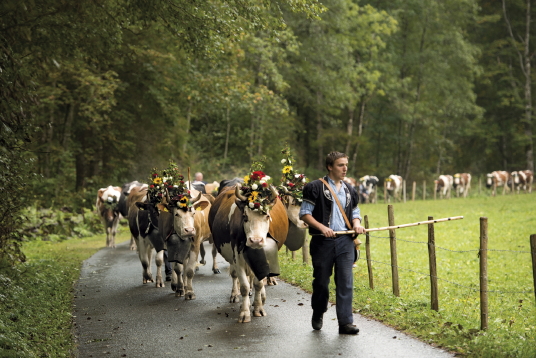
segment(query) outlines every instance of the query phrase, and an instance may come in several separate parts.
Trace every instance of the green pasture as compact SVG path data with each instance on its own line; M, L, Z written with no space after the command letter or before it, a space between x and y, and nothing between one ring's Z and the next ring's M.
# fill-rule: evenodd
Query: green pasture
M73 285L79 278L81 263L105 246L105 234L100 234L95 236L58 241L36 241L26 242L23 247L28 262L11 267L0 268L0 357L55 357L71 357L74 346L72 326ZM127 228L120 228L121 232L116 239L116 244L131 238Z
M365 254L365 236L362 237L361 258L355 271L355 284L354 307L355 311L416 335L423 340L469 356L489 356L536 357L536 308L530 249L530 234L536 234L536 194L420 201L393 204L396 225L427 220L430 215L435 219L457 216L465 216L462 220L435 224L435 233L439 295L439 313L430 309L430 284L427 239L427 225L396 230L398 258L400 297L395 297L392 293L389 236L388 231L372 232L370 236L371 256L374 278L374 290L370 289ZM488 217L488 257L489 327L486 332L480 331L479 251L480 217ZM289 253L281 255L283 279L311 291L311 267L302 265L301 252L297 252L294 261ZM362 216L367 215L370 227L388 227L387 203L361 205Z

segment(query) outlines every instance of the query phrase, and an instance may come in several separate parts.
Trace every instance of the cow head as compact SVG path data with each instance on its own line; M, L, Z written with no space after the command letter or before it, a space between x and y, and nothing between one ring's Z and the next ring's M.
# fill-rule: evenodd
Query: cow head
M174 219L174 228L176 233L182 238L193 238L196 234L194 217L197 211L205 209L210 203L206 200L201 200L202 196L202 192L199 192L198 197L190 199L186 196L182 196L179 200L171 200L171 204L167 206L168 210L173 213Z
M520 181L519 177L519 173L517 171L513 171L511 174L511 175L513 179L514 184L518 185Z
M290 221L300 229L305 229L308 225L304 221L299 218L299 214L301 206L300 202L290 194L283 194L281 197L283 203L288 217Z
M144 210L148 212L148 217L150 222L153 226L158 227L158 223L159 213L158 209L156 208L154 204L146 202L136 202L135 204L138 209L140 210Z
M489 173L487 174L486 183L486 187L489 188L493 185L493 174Z
M251 201L249 196L244 196L240 191L240 185L235 186L235 194L236 198L235 205L241 209L243 217L243 227L246 238L246 246L256 249L262 248L266 245L266 241L270 226L271 219L270 214L270 208L273 206L278 195L277 191L270 185L271 194L270 198L266 198L267 203L262 210Z
M389 191L394 190L395 186L394 185L393 179L389 178L388 178L386 179L385 180L385 189Z

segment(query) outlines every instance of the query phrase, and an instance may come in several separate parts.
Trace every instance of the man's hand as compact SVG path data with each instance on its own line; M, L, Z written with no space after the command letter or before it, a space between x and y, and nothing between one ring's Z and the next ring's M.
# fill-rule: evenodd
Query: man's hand
M335 232L330 228L323 225L320 225L323 227L319 228L323 236L328 237L336 237Z
M357 220L354 222L353 229L355 231L356 235L363 234L366 232L365 228L362 226L358 220Z

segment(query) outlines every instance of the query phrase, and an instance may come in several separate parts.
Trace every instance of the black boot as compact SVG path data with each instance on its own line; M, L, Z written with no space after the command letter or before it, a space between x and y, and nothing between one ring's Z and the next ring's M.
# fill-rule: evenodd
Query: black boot
M350 334L354 335L358 333L359 331L359 330L355 325L349 324L345 324L347 325L340 325L339 328L339 334Z

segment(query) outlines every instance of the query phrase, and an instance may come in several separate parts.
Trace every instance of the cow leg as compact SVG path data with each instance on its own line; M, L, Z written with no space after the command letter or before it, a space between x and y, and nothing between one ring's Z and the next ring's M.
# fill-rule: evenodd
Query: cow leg
M138 248L139 248L138 252L139 256L143 269L143 284L150 282L154 282L152 276L150 262L151 264L152 252L152 246L147 238L140 238L138 241Z
M192 300L196 298L193 288L193 279L195 272L197 264L197 260L199 253L200 248L196 245L192 245L192 249L190 251L189 256L185 265L185 287L184 285L185 291L185 300Z
M183 264L177 263L179 262L174 262L172 282L172 288L175 287L175 295L176 297L180 297L184 296L184 287L183 274L184 268Z
M134 237L135 236L131 236L129 249L132 251L133 251L137 250L137 246L138 246Z
M164 263L164 250L160 250L156 255L155 258L155 262L157 267L156 280L156 287L165 287L162 274L162 267ZM152 249L151 252L152 254Z
M204 246L202 243L200 246L200 256L201 258L200 263L201 265L205 265L206 264L205 257L206 252L205 251Z
M230 273L232 280L232 290L230 298L230 303L235 303L240 302L240 294L238 277L236 269L236 264L231 264L230 269Z
M264 308L264 304L266 300L266 294L265 287L262 280L260 281L256 278L254 278L254 286L255 290L253 306L254 306L253 311L253 315L256 317L267 316L266 312Z
M240 257L240 262L235 266L239 266L237 274L240 285L240 293L242 297L242 300L238 322L241 323L246 323L251 322L250 301L249 297L250 289L249 277L246 273L244 268L246 264L243 258L244 257Z
M217 264L216 255L217 257L217 249L215 244L212 244L212 255L213 261L212 270L214 274L220 274L221 272Z

